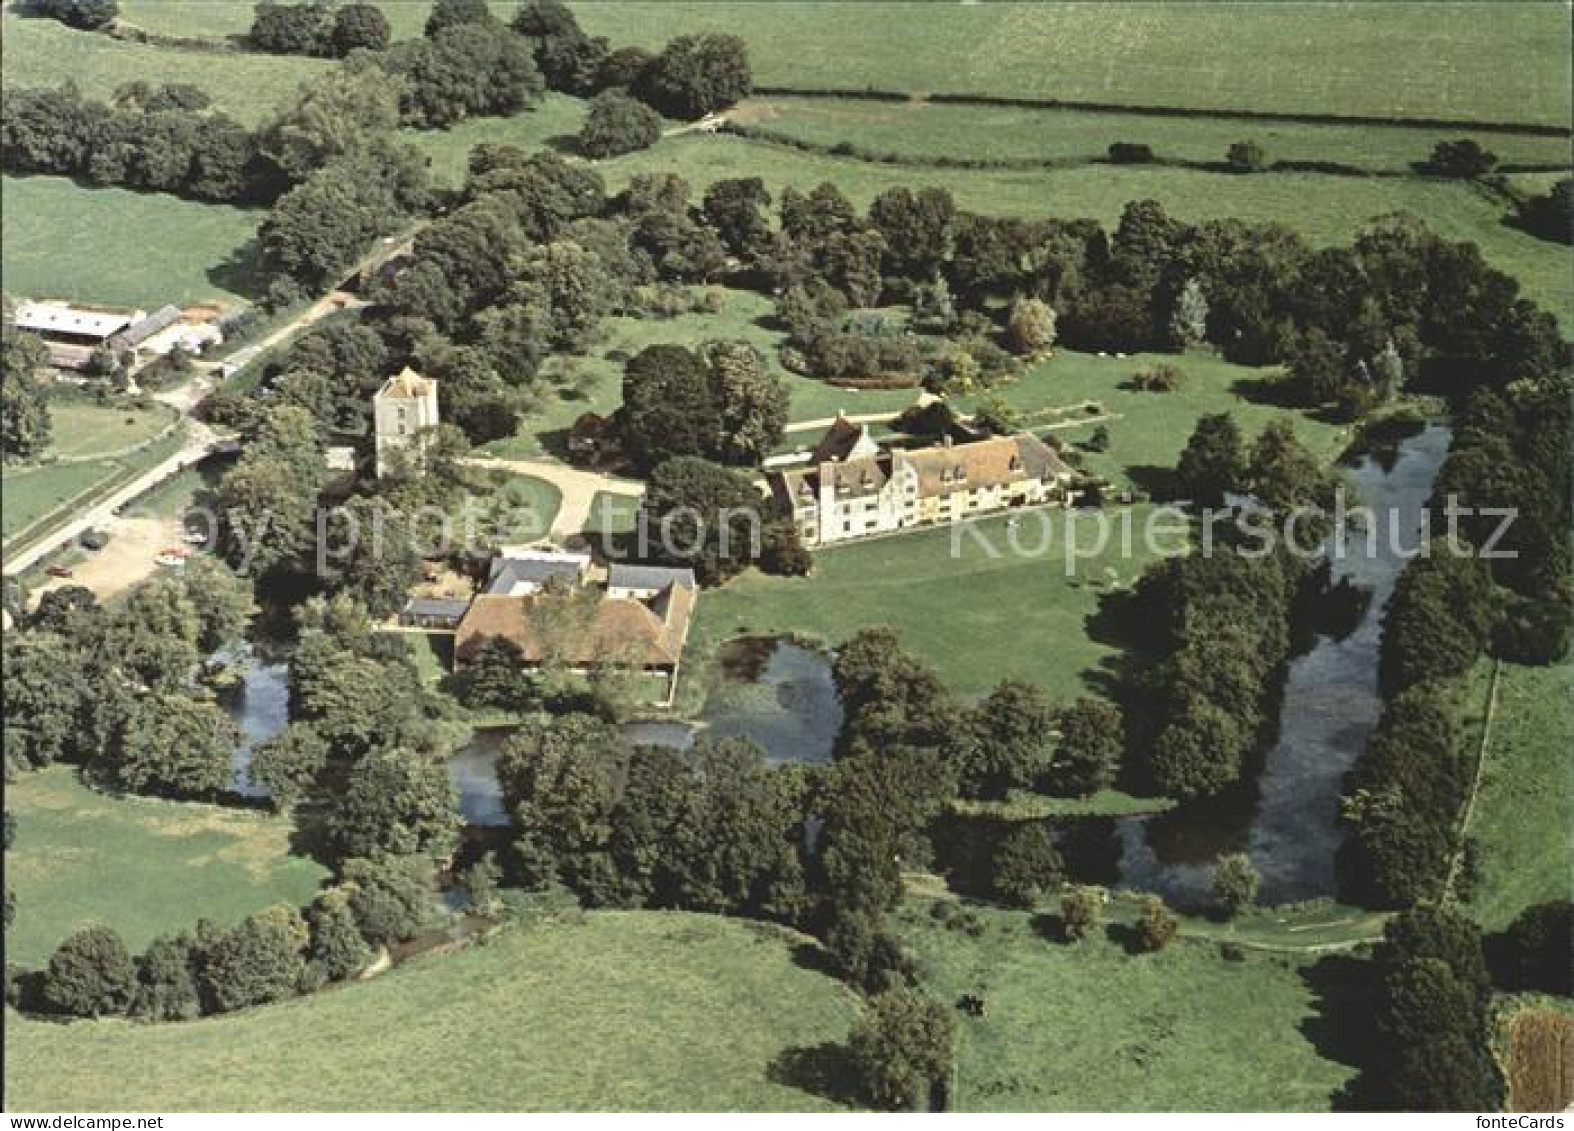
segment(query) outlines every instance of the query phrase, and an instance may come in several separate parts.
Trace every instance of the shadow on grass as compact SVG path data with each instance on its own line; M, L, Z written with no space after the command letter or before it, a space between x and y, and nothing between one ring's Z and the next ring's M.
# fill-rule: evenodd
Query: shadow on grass
M1300 1023L1299 1029L1325 1059L1359 1069L1370 1061L1373 1051L1369 1021L1376 992L1374 972L1370 961L1346 955L1330 955L1302 968L1300 977L1313 995L1313 1012ZM1353 1111L1372 1110L1380 1105L1358 1075L1332 1096L1334 1110Z
M262 254L258 241L254 239L232 250L225 260L207 269L205 273L208 282L216 287L254 301L260 299L265 293L267 277L262 264Z
M862 1106L862 1098L857 1085L848 1047L842 1042L827 1041L816 1045L784 1049L767 1068L767 1076L771 1081L847 1106Z

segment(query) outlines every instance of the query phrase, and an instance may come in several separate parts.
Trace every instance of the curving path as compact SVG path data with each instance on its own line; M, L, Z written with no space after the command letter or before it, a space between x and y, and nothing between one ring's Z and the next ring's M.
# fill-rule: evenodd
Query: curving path
M642 498L646 489L644 483L599 472L584 470L551 459L509 459L471 455L461 462L471 466L507 471L530 476L552 483L562 493L560 506L549 533L559 539L582 533L589 524L592 503L596 495L603 492L633 498Z

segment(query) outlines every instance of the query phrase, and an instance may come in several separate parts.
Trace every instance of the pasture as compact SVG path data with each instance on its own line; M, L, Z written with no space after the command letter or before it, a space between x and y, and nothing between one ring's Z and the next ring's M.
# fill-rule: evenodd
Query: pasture
M585 113L586 102L566 95L549 93L532 109L511 117L470 119L445 130L401 130L399 139L415 146L429 157L434 183L457 190L463 183L467 172L469 152L474 146L486 143L515 145L527 150L553 145L571 152Z
M1278 121L1251 122L1204 116L1185 117L985 105L963 105L922 101L880 102L858 99L760 95L740 105L736 113L739 121L828 147L847 142L868 151L921 160L984 160L1081 162L1105 159L1109 145L1116 141L1147 143L1159 159L1220 163L1232 143L1250 139L1261 145L1267 161L1328 161L1384 173L1409 173L1413 162L1425 160L1438 140L1459 133L1429 128L1310 124ZM1469 131L1505 164L1568 165L1568 138Z
M6 855L6 883L16 894L18 915L6 938L8 960L41 965L68 934L93 923L112 926L134 952L160 934L191 928L201 916L230 924L274 902L308 903L326 873L309 859L289 854L290 821L257 813L214 806L101 793L83 785L68 766L23 773L6 787L6 806L17 822L16 842Z
M1569 792L1569 752L1574 749L1574 662L1566 661L1550 668L1504 664L1496 716L1485 754L1479 793L1468 833L1479 844L1479 875L1466 908L1485 930L1502 929L1525 907L1538 902L1574 897L1570 871L1570 829L1574 827L1574 801Z
M257 125L290 100L301 83L326 71L332 64L330 60L245 53L180 50L116 40L104 35L73 30L54 20L18 17L8 5L0 19L0 64L4 70L6 86L58 86L69 77L85 95L108 99L120 85L139 80L151 83L190 83L207 92L216 108L245 125ZM201 10L209 5L176 4L169 6ZM235 5L249 12L250 5Z
M600 912L507 929L488 942L458 953L427 956L371 981L237 1015L175 1025L140 1026L114 1021L55 1026L6 1014L5 1086L9 1106L24 1110L216 1111L365 1110L553 1111L558 1110L821 1110L837 1106L794 1078L795 1055L845 1038L856 1012L856 999L848 989L794 960L803 939L783 930L706 916L656 912Z
M150 408L120 407L57 397L48 404L52 427L51 441L46 454L57 459L70 460L113 456L150 441L171 425L175 419L173 411L160 404Z
M813 0L749 3L743 20L736 6L694 0L600 0L572 5L587 32L654 49L676 34L712 31L742 35L749 46L757 84L775 86L985 94L1140 105L1568 124L1570 109L1567 7L1531 3L1405 3L1386 0L1352 5L1290 2L1255 5L1137 2L1114 5L916 2L818 3Z
M1182 938L1157 954L1131 955L1102 931L1075 945L1044 937L1044 920L1028 913L968 906L985 928L978 938L933 920L926 900L910 899L900 914L902 937L917 953L924 989L946 1004L969 992L984 997L988 1011L982 1019L955 1014L960 1039L952 1102L962 1111L1154 1111L1329 1110L1332 1096L1354 1072L1322 1044L1327 1035L1314 968L1290 957L1247 951L1240 961L1225 961L1212 943Z
M112 187L89 188L60 177L7 177L0 180L0 270L9 293L33 297L62 298L155 310L164 305L217 301L232 305L247 302L261 286L254 237L264 212L189 201L165 194L140 193Z
M7 541L46 521L63 517L68 507L79 508L107 494L119 483L173 455L181 447L182 435L178 430L122 457L94 459L24 468L7 468L0 478L0 532Z

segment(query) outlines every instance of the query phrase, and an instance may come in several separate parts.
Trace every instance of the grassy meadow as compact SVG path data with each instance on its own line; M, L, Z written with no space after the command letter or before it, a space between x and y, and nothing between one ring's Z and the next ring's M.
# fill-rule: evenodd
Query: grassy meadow
M1468 834L1479 844L1479 875L1466 909L1487 929L1502 929L1523 908L1537 902L1574 897L1570 868L1570 831L1574 826L1574 789L1569 758L1574 745L1574 660L1548 668L1503 664L1496 717L1486 750L1479 792Z
M1032 913L969 907L985 927L980 938L936 923L922 900L910 900L901 914L902 936L917 952L924 988L943 1003L972 992L986 999L987 1013L982 1019L957 1015L959 1053L952 1100L961 1111L1323 1111L1354 1071L1321 1041L1327 1030L1314 969L1302 959L1248 951L1238 962L1225 961L1214 944L1182 938L1157 954L1133 956L1102 933L1071 946L1045 937Z
M763 85L968 93L1148 105L1567 124L1570 106L1567 8L1531 3L1275 3L1258 5L1137 2L1116 5L911 2L818 3L813 0L750 3L742 20L737 6L692 0L599 0L572 5L586 31L654 49L676 34L709 31L739 34L748 44L757 82Z
M7 177L0 181L0 268L8 293L156 309L168 303L182 305L213 300L232 305L248 301L261 286L254 239L263 212L111 187L89 188L60 177Z
M58 1026L6 1014L5 1086L9 1107L24 1110L216 1111L365 1110L553 1111L558 1110L823 1110L836 1105L794 1078L795 1053L845 1039L857 1009L851 991L794 961L798 936L742 922L681 913L603 912L509 930L462 953L430 955L369 982L232 1016L158 1027L108 1021Z
M76 459L110 455L147 442L162 433L175 419L173 411L160 404L150 408L109 406L75 400L55 399L48 405L53 434L46 455L59 459Z
M41 965L59 943L73 931L95 923L114 927L133 951L160 934L192 927L201 916L230 924L275 902L308 903L326 873L316 863L289 853L290 822L256 813L211 806L101 793L82 785L71 768L59 766L24 774L6 785L6 806L17 822L16 843L6 854L6 884L17 896L17 917L6 938L8 960Z
M1279 121L1247 122L1215 117L1184 117L1006 106L964 105L921 101L879 102L857 99L761 95L739 106L739 120L827 147L845 142L873 152L922 159L965 159L1074 162L1104 159L1112 141L1148 143L1160 159L1219 162L1233 142L1252 140L1261 145L1267 161L1331 161L1379 172L1409 173L1413 162L1425 160L1438 140L1453 134L1430 128L1311 124ZM1505 164L1569 164L1569 139L1474 130L1470 133Z
M174 454L180 448L183 438L179 430L123 457L98 459L23 468L7 468L0 478L0 533L8 540L42 522L63 514L68 506L83 506L106 495L119 484Z

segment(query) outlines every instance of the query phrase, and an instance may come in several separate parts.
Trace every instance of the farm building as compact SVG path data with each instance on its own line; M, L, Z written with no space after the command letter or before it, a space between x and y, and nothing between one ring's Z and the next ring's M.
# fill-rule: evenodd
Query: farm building
M143 311L89 307L63 302L41 301L24 301L16 307L12 320L15 328L38 335L48 348L51 364L64 369L80 369L86 366L96 349L110 347L111 339L146 317Z

